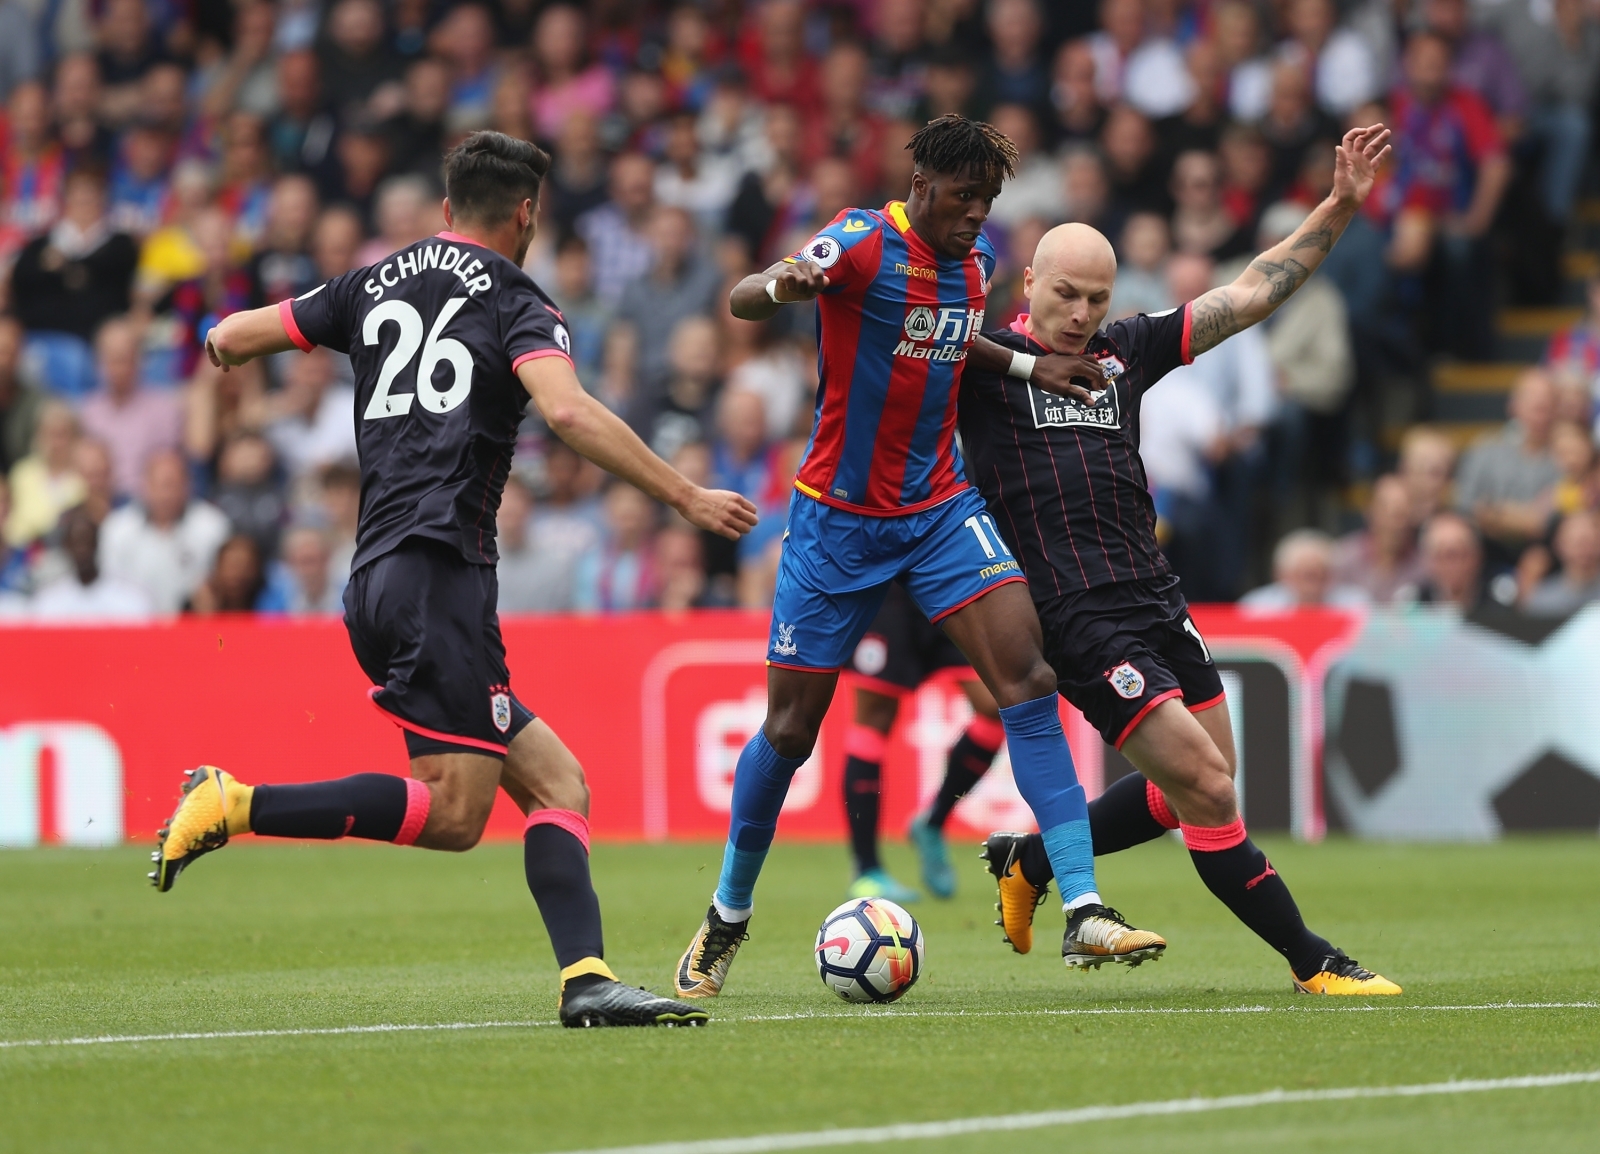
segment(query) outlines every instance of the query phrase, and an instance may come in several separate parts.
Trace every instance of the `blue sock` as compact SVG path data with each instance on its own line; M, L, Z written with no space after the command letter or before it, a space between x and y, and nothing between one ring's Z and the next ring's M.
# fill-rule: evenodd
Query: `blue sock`
M1043 834L1046 850L1066 904L1072 906L1080 897L1097 893L1085 790L1079 784L1061 725L1055 694L1000 709L1017 789L1033 811Z
M735 771L729 833L715 900L721 916L737 911L746 914L753 904L753 889L775 834L777 821L793 775L806 758L782 758L771 745L762 730L758 730L742 751Z

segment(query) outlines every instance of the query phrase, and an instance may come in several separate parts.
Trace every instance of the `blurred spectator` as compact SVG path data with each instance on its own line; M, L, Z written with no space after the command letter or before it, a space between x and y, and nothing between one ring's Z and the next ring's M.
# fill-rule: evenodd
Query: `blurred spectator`
M158 452L179 447L184 429L181 397L174 390L149 388L142 380L140 331L128 318L112 318L101 327L95 342L101 387L84 401L81 413L84 430L108 446L112 459L114 485L119 495L133 494L139 487L147 462Z
M1387 474L1376 480L1366 511L1365 526L1342 537L1335 545L1332 558L1331 579L1334 585L1360 588L1371 603L1380 605L1391 604L1403 588L1418 586L1422 579L1421 563L1416 546L1416 528L1405 483L1395 474Z
M12 466L10 473L10 512L4 527L5 540L13 546L24 546L53 531L62 511L82 502L85 490L83 480L73 467L73 450L79 435L78 421L71 408L59 402L49 401L40 407L31 453Z
M1600 519L1593 510L1582 509L1567 514L1560 522L1554 537L1553 549L1560 566L1558 573L1543 580L1528 595L1521 606L1525 612L1540 616L1564 616L1600 599Z
M1496 551L1494 562L1508 565L1525 546L1542 535L1547 515L1542 501L1561 475L1549 448L1555 413L1555 391L1547 375L1531 368L1519 378L1508 403L1509 422L1502 431L1479 440L1464 454L1456 474L1455 507L1470 516Z
M298 526L285 533L282 543L282 557L275 580L281 591L278 596L283 611L295 616L341 614L344 582L333 575L328 539L323 532L308 526Z
M654 165L647 156L632 152L619 155L611 164L609 182L609 200L576 219L575 230L585 239L591 254L596 296L609 305L616 305L626 287L646 272L654 261L655 253L647 232L654 210Z
M1067 219L1092 226L1109 236L1118 235L1123 217L1122 210L1111 204L1111 188L1105 162L1093 145L1080 144L1067 147L1061 161L1062 185Z
M1551 437L1551 455L1561 473L1550 494L1550 504L1554 517L1564 516L1596 504L1595 475L1596 446L1587 425L1563 420L1554 425Z
M357 267L355 258L361 243L363 228L359 215L346 206L336 205L327 209L319 216L312 235L311 253L316 269L316 280L320 283Z
M614 481L607 490L604 501L605 541L578 558L574 574L574 606L585 612L616 612L653 606L661 588L655 561L654 540L658 511L651 499L627 483Z
M1520 135L1528 104L1527 92L1502 36L1488 27L1474 27L1467 0L1424 0L1422 11L1425 26L1446 40L1452 47L1452 81L1476 93L1495 115L1505 139L1514 139ZM1504 17L1518 6L1514 3L1486 7L1490 21Z
M1537 6L1527 0L1511 0L1497 9L1498 26L1516 61L1530 99L1529 132L1543 146L1542 203L1552 222L1565 222L1569 216L1589 153L1592 109L1600 66L1600 25L1582 0L1556 0Z
M115 123L124 123L138 114L141 92L140 82L148 72L160 63L164 54L144 0L108 0L102 11L98 31L100 68L106 88L103 100L104 114Z
M1051 157L1041 151L1035 111L1027 106L1013 103L997 105L991 113L992 123L1017 145L1018 153L1015 178L1006 182L991 211L990 219L1012 228L1027 218L1037 217L1053 221L1062 219L1065 211L1059 167ZM906 194L903 188L897 195L902 197Z
M362 221L364 229L370 229L374 223L377 191L385 176L389 163L389 140L375 120L366 119L352 122L334 139L334 163L322 189L325 199L343 201L356 210Z
M1167 281L1166 265L1170 249L1170 236L1166 219L1155 213L1135 213L1128 218L1122 233L1118 267L1108 319L1114 320L1141 313L1156 313L1173 305Z
M720 287L720 277L715 266L696 251L695 222L686 210L662 205L653 211L647 232L653 259L648 273L625 286L617 303L616 318L634 327L640 346L639 372L647 385L657 381L668 372L669 352L674 333L684 319L709 312Z
M1420 548L1423 576L1416 588L1401 589L1396 601L1453 606L1465 613L1477 606L1482 596L1483 551L1477 533L1466 519L1455 513L1443 512L1432 517L1422 528Z
M805 50L804 7L802 0L766 0L752 11L754 34L741 37L739 60L756 96L765 103L791 104L809 113L819 100L818 69Z
M1188 595L1198 600L1227 599L1215 561L1215 536L1219 515L1213 493L1212 464L1228 453L1227 424L1216 394L1194 373L1173 372L1141 398L1139 453L1151 488L1158 520L1157 534L1163 550Z
M137 623L148 619L154 611L150 599L139 587L103 573L98 558L100 527L93 517L81 507L75 507L62 514L60 529L62 548L72 571L47 584L33 597L32 616L38 622L56 624L99 624L113 622Z
M1145 8L1143 0L1101 0L1099 7L1099 30L1088 37L1087 44L1095 63L1095 82L1100 102L1108 107L1122 100L1127 90L1126 77L1127 60L1143 42L1145 35Z
M354 427L355 391L336 380L333 355L319 347L288 362L285 387L272 404L266 434L291 480L334 462L357 457Z
M355 262L358 266L377 265L394 253L435 233L435 198L429 182L420 176L404 175L386 178L378 189L375 208L375 218L378 234L356 253Z
M229 533L228 519L214 505L191 497L187 467L178 452L166 451L153 455L146 465L141 499L114 511L105 521L101 535L99 559L102 570L112 578L135 585L147 595L156 613L176 613L187 603L211 570L213 560Z
M1221 163L1220 200L1222 207L1248 237L1264 204L1273 174L1273 154L1261 132L1256 127L1240 124L1230 124L1220 134L1217 155ZM1319 169L1331 188L1331 161L1325 157Z
M239 534L229 537L217 550L211 571L194 591L187 607L195 614L204 616L224 612L241 613L269 607L260 603L267 588L265 566L260 546L249 535Z
M719 225L736 192L742 173L733 158L708 157L702 153L697 132L697 119L692 112L682 111L672 116L668 122L662 165L656 170L654 191L658 202L690 212L703 227L713 228Z
M381 86L396 83L401 77L400 63L384 41L384 14L377 0L340 0L331 8L326 25L326 41L321 48L322 75L326 78L324 95L329 107L339 116L360 115Z
M85 495L79 507L89 514L98 526L121 501L115 489L114 476L110 451L104 443L92 437L80 437L74 448L72 460L74 471L83 479Z
M1266 115L1259 120L1258 128L1273 154L1272 169L1267 188L1269 195L1282 195L1290 189L1297 175L1306 149L1318 139L1338 138L1341 134L1338 124L1317 108L1312 98L1310 79L1304 70L1294 61L1280 60L1274 67L1271 94Z
M1096 88L1096 65L1094 51L1087 39L1078 39L1062 44L1055 57L1051 93L1052 127L1056 136L1065 141L1097 139L1103 127L1106 112Z
M586 113L596 119L610 110L615 94L615 86L611 73L604 67L587 59L587 31L582 10L569 4L556 4L544 9L539 18L533 34L533 54L539 83L532 98L534 127L543 139L560 138L563 121L573 113Z
M463 129L474 128L489 123L493 96L500 74L494 59L494 32L493 19L486 6L468 1L448 8L430 36L430 48L450 65L452 74L450 125Z
M1365 604L1366 596L1360 588L1335 584L1333 578L1334 543L1326 534L1314 529L1302 529L1289 533L1279 543L1273 553L1273 582L1244 594L1239 603L1242 609L1271 612L1283 612L1314 607L1357 608Z
M725 334L736 328L742 331L739 345L731 336L725 341L731 361L725 388L753 393L761 398L766 416L767 438L774 441L793 435L801 424L809 425L808 393L815 390L814 360L803 355L792 340L782 338L770 322L755 323L743 321L725 312L722 319Z
M290 175L278 178L273 187L267 209L267 225L265 237L250 261L247 272L250 284L250 307L257 308L301 295L321 282L310 252L312 231L317 221L318 202L314 183L303 175Z
M607 193L607 167L600 140L597 115L578 108L567 116L561 125L551 169L542 187L542 204L562 236L571 232L578 217L605 202Z
M682 445L709 438L712 409L720 382L718 332L714 323L704 316L694 315L681 320L670 337L668 372L663 386L647 388L636 401L631 422L658 455L670 459Z
M0 187L0 259L10 260L32 236L50 228L58 215L66 168L64 152L51 135L49 99L43 85L33 80L15 86L7 101L0 168L4 183Z
M1421 248L1425 261L1430 253L1436 265L1428 319L1431 347L1485 360L1491 351L1492 332L1489 255L1484 241L1511 176L1511 168L1491 112L1476 94L1450 82L1450 46L1440 37L1427 32L1414 34L1407 44L1404 61L1405 84L1393 95L1395 169L1391 195L1395 212L1404 209L1423 217L1433 242ZM1323 3L1327 0L1297 0L1301 3Z
M87 340L106 318L127 311L138 250L132 237L114 230L108 217L105 183L98 169L82 168L65 178L61 220L22 248L12 273L12 294L18 318L28 330L66 332Z
M227 517L234 531L252 537L264 558L276 555L279 536L287 515L287 508L281 484L275 474L276 464L271 446L259 433L240 432L227 439L218 458L216 483L211 492L211 500Z
M1048 104L1050 77L1044 65L1041 40L1044 29L1042 15L1036 0L992 0L986 7L987 27L994 49L979 76L975 102L981 114L1000 103L1018 104L1041 111ZM824 99L828 97L827 87L832 78L824 73Z
M25 597L32 587L29 550L23 547L14 546L0 535L0 617L7 615L6 608L17 609L15 598ZM0 526L4 525L10 515L10 485L8 477L0 476Z
M18 84L36 78L40 71L42 54L39 33L34 12L19 0L5 0L0 6L0 100L4 100Z
M318 478L318 495L320 511L330 550L329 569L330 580L342 588L349 575L355 549L360 510L361 478L359 469L353 461L339 461L322 469Z
M1172 216L1172 245L1179 252L1223 260L1254 252L1251 236L1223 206L1221 195L1221 174L1219 161L1213 153L1190 151L1178 156L1172 167L1171 192L1177 207Z
M590 391L594 391L598 383L607 329L611 322L611 312L594 295L592 265L587 244L580 236L569 235L560 242L556 255L554 283L547 288L560 308L570 336L572 360L579 378Z
M206 116L217 119L235 107L260 116L269 116L276 109L276 83L271 55L277 17L274 4L255 0L245 0L233 15L231 52L201 66L195 78L201 109Z
M727 230L744 240L750 262L763 268L778 256L782 238L795 227L796 221L806 208L800 170L801 127L797 111L789 105L773 105L768 108L765 119L764 134L770 158L763 170L753 170L744 174L729 210L726 223Z
M195 233L197 221L212 208L215 198L214 175L210 167L200 159L188 158L175 165L170 180L170 194L165 211L165 222L145 239L140 249L136 278L138 294L143 301L154 301L176 284L201 275L205 269L205 257Z
M22 360L23 334L22 327L14 317L0 314L0 475L8 474L13 465L26 456L32 443L44 395L27 377Z
M405 69L401 109L383 123L388 136L391 169L401 173L415 173L438 182L447 132L446 122L451 96L451 80L449 68L444 62L431 56L409 64Z
M123 134L113 167L108 191L110 224L113 228L142 242L161 225L169 190L169 177L173 161L174 140L152 124L137 124Z
M1600 378L1600 275L1592 275L1585 282L1585 314L1582 320L1553 334L1543 354L1543 364L1553 371L1575 371L1588 382Z
M280 170L287 173L301 172L322 178L327 175L337 126L335 119L323 106L320 71L316 56L308 51L286 51L278 59L276 69L277 109L267 126L269 146Z
M948 43L938 46L931 52L924 78L924 95L914 114L915 118L926 121L950 114L972 114L977 79L968 51L957 45Z
M578 557L548 546L536 537L532 521L534 499L526 480L514 472L506 484L496 522L497 528L499 608L502 613L548 613L564 611L573 607L573 566Z
M1290 38L1278 49L1279 56L1311 72L1317 104L1330 115L1342 118L1380 92L1384 82L1370 47L1360 34L1348 27L1336 26L1338 13L1333 0L1288 0L1286 23Z
M1165 169L1156 147L1156 139L1148 119L1130 105L1122 104L1111 109L1101 135L1101 144L1111 191L1112 207L1118 218L1132 211L1167 211L1171 204L1169 191L1165 186ZM1076 211L1069 194L1069 208Z
M666 612L678 612L705 606L710 589L703 561L702 534L686 525L672 525L657 534L655 542L655 567L659 582L658 607Z
M153 310L167 320L167 379L159 382L166 385L190 377L203 354L205 331L223 317L250 307L253 285L249 271L235 262L232 224L226 212L219 207L202 211L193 222L192 235L202 262L198 274L173 286L155 305Z
M1263 54L1264 41L1259 10L1247 0L1224 0L1213 9L1213 26L1219 66L1225 77L1227 107L1232 116L1241 122L1254 123L1267 112L1272 86L1272 64Z
M113 159L116 137L100 119L101 86L98 66L93 56L83 52L73 52L60 58L56 64L52 90L52 99L57 135L62 144L68 169L91 164L105 165ZM0 6L0 13L12 5Z
M1412 525L1418 528L1446 506L1456 462L1455 446L1448 436L1433 427L1418 425L1408 430L1402 439L1397 473L1405 485L1410 503Z
M540 548L568 558L575 558L596 548L601 541L602 521L600 502L596 494L600 471L563 442L553 441L547 445L544 464L545 491L532 516L532 532Z

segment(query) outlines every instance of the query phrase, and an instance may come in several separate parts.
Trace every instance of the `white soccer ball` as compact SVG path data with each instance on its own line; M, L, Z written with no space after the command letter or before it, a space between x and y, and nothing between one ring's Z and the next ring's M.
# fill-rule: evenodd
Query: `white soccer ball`
M889 1003L901 997L919 978L924 959L924 939L918 922L901 906L882 898L854 899L836 908L824 920L817 935L815 957L821 979L826 986L844 1000L859 1003Z

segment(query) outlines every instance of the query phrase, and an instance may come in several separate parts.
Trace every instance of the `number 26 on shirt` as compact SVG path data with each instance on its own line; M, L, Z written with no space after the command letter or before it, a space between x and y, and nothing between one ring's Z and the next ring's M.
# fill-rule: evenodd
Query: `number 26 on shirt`
M363 342L368 346L378 346L383 325L393 323L398 327L398 340L382 365L375 390L365 410L363 419L376 420L409 414L414 399L419 398L424 409L443 414L465 402L472 386L473 360L467 347L457 340L439 335L468 299L455 296L446 302L423 341L424 323L416 307L398 298L379 304L368 313L363 324ZM416 393L390 393L392 384L421 347L421 356L416 373ZM453 383L443 392L433 386L434 371L441 362L448 362L453 371Z

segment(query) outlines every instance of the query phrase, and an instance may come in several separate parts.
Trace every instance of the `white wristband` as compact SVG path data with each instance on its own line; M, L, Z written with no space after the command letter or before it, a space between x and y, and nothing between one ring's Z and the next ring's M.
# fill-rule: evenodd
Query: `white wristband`
M777 282L775 278L767 282L766 287L766 292L770 299L775 303L781 304L786 302L779 301L777 294Z
M1026 381L1030 381L1036 362L1037 356L1021 352L1014 352L1010 365L1006 371L1007 375Z

